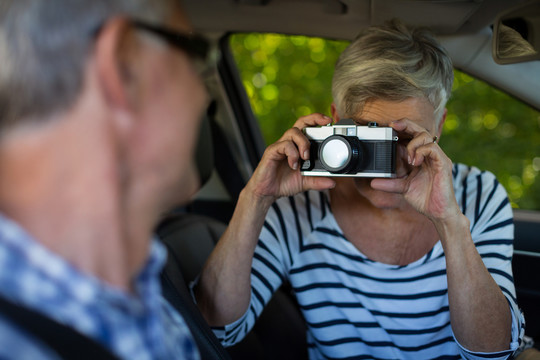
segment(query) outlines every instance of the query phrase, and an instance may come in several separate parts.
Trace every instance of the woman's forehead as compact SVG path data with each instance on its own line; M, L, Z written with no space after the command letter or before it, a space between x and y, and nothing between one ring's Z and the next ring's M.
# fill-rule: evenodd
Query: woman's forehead
M415 121L427 128L435 125L434 109L430 102L425 98L414 97L401 101L391 101L380 99L369 100L363 107L361 112L353 118L360 124L376 121L381 125L388 125L393 121L405 118Z

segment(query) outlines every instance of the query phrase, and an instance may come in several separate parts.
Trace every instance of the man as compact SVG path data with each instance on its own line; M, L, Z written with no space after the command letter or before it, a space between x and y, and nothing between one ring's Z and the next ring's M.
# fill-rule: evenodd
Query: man
M360 33L339 58L334 75L332 114L334 120L351 119L359 126L372 122L395 129L399 137L395 179L375 179L359 177L314 178L300 175L300 161L310 159L310 143L301 130L308 126L327 125L333 120L318 113L303 117L274 144L268 147L252 177L242 192L230 224L205 266L195 290L198 305L225 345L235 344L248 332L276 289L287 279L291 284L307 324L308 353L311 359L358 359L509 358L523 337L523 317L517 307L511 269L513 228L511 208L505 191L490 173L452 162L438 145L446 115L445 105L452 87L453 71L450 59L444 50L427 31L409 28L396 21L384 26L368 28Z
M92 339L118 357L129 359L197 359L198 352L183 320L161 297L158 275L165 259L165 249L152 239L152 230L162 213L178 203L186 202L199 186L193 158L193 150L201 114L206 105L207 96L194 62L202 61L207 43L194 35L175 0L2 0L0 4L0 272L0 298L35 311ZM56 359L53 349L4 312L0 314L0 359Z

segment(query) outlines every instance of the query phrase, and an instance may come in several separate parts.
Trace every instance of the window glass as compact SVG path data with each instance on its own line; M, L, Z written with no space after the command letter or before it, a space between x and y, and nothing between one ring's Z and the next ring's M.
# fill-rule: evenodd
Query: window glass
M528 106L483 82L456 70L452 97L447 105L448 113L440 143L447 155L454 161L476 166L494 173L507 190L512 204L516 208L540 210L540 113ZM230 45L253 110L259 122L265 141L269 144L275 141L301 116L316 112L330 115L331 93L331 81L334 65L339 55L348 43L309 37L251 33L231 35Z

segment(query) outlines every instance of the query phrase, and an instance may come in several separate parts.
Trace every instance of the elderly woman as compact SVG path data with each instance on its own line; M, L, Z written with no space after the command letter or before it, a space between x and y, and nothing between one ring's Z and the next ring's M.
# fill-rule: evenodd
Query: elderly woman
M362 32L342 54L336 66L333 84L332 119L318 113L300 119L278 142L268 147L258 167L241 195L231 223L207 263L195 291L199 305L210 324L224 327L216 333L226 346L238 341L252 326L274 292L286 278L291 283L307 324L309 358L378 358L389 359L468 358L508 358L517 347L523 334L523 318L516 304L511 268L513 230L511 209L505 191L492 174L451 162L438 144L446 114L445 105L452 87L453 69L448 55L428 32L421 30L411 30L396 21L381 27L372 27ZM381 126L393 128L398 134L396 178L386 179L354 177L322 178L301 176L300 162L310 157L310 143L302 131L306 127L324 125L349 117L361 126L375 121Z

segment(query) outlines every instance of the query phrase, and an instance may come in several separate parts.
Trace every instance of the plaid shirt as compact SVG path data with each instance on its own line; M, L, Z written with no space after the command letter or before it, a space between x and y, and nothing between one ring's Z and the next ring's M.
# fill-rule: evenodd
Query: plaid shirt
M189 330L179 314L161 297L161 290L158 276L166 257L166 251L162 245L153 240L148 261L135 281L136 295L129 294L109 286L97 278L81 272L63 259L43 247L16 224L0 215L0 295L4 297L38 311L62 323L67 324L99 342L121 358L130 359L198 359L199 355ZM0 359L54 359L58 358L52 351L37 340L12 324L0 314Z

